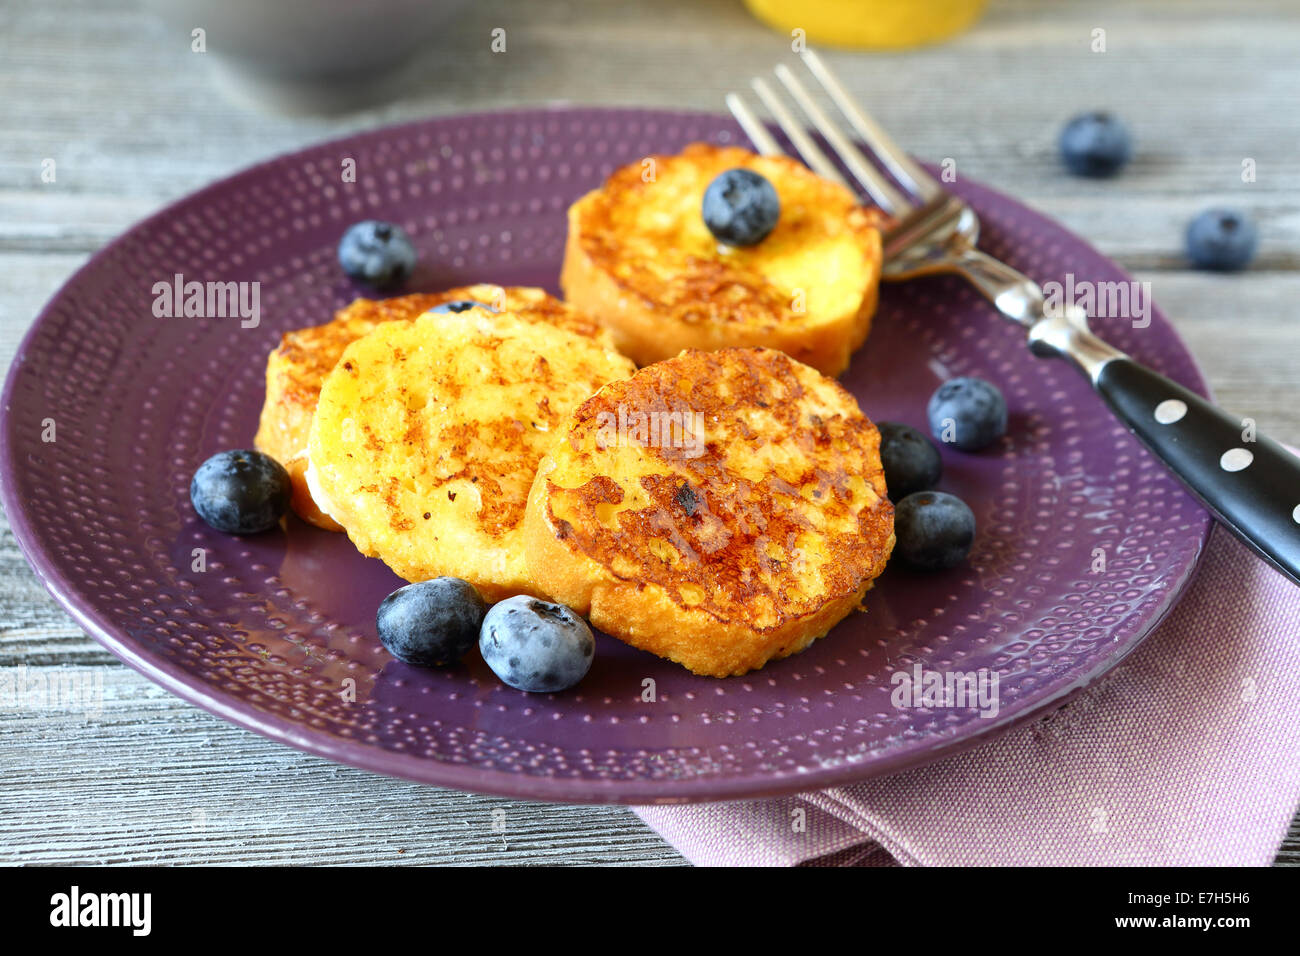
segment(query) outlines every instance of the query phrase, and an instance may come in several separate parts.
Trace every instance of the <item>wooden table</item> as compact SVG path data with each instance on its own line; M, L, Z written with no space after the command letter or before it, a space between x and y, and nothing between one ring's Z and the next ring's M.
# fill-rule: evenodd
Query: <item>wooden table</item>
M1300 154L1295 105L1300 95L1300 22L1291 0L1007 0L995 3L977 30L944 47L886 55L833 55L833 62L889 128L921 157L956 159L958 172L1006 190L1067 224L1144 279L1199 359L1220 401L1278 439L1300 446L1300 379L1297 375L1300 285ZM733 0L478 2L429 49L423 87L380 109L331 118L260 115L229 104L214 90L205 57L190 52L190 35L169 30L127 0L46 0L0 11L0 368L8 363L39 307L90 253L159 206L254 161L350 130L433 114L560 101L721 109L722 95L787 52L787 41L761 27ZM0 713L0 862L681 864L682 858L627 810L527 804L417 786L346 768L268 741L187 705L123 666L79 630L37 583L0 518L0 668L87 668L103 676L105 705L99 716L18 710ZM1137 134L1138 157L1119 180L1099 183L1067 178L1059 169L1054 140L1066 117L1097 106L1119 110ZM1183 227L1192 214L1215 203L1237 205L1257 217L1264 237L1258 263L1246 276L1226 277L1188 271L1181 255ZM1278 861L1300 864L1300 831L1295 824ZM489 52L490 30L507 27L508 53ZM57 160L56 183L40 182L44 158ZM1089 50L1094 28L1106 30L1107 53ZM1256 160L1257 181L1241 182L1244 158ZM494 832L492 811L506 809L506 834Z

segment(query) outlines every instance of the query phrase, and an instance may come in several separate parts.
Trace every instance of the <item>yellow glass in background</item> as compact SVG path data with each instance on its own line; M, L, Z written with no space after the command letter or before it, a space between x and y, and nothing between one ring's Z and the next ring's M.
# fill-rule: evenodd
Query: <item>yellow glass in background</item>
M948 38L970 26L983 11L987 0L744 0L751 12L770 26L787 33L797 28L804 29L807 41L817 45L867 49L895 49L937 42Z

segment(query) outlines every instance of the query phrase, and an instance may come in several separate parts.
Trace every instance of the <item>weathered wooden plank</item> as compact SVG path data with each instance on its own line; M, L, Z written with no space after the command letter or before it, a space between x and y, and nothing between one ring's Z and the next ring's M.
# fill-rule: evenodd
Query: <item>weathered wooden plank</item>
M32 693L34 708L0 709L0 863L455 863L681 863L681 858L625 809L528 804L415 785L347 768L280 746L193 708L123 667L77 668L76 675L102 679L102 703L51 711ZM22 678L44 685L52 668L26 668Z
M959 172L1005 188L1089 236L1112 255L1144 255L1147 266L1177 266L1183 225L1191 214L1209 203L1238 203L1262 218L1266 235L1263 263L1292 268L1300 223L1293 187L1300 171L1290 114L1276 107L1300 89L1300 22L1281 1L1170 5L1153 0L1129 4L997 4L982 27L952 44L902 55L830 55L848 81L917 154L957 160ZM565 99L612 105L638 104L720 110L722 95L785 54L785 43L752 20L737 4L666 3L647 9L608 3L570 3L539 19L515 5L484 1L447 29L430 51L428 76L444 77L453 63L458 83L424 83L398 104L334 119L254 114L222 102L210 86L209 62L140 11L107 4L76 5L76 30L65 7L41 4L10 20L0 59L0 85L18 91L4 102L6 136L0 147L0 249L27 240L42 248L91 249L163 201L261 158L353 129L430 114ZM1117 108L1130 120L1140 144L1137 159L1119 182L1093 183L1063 177L1055 156L1055 134L1070 112L1100 106ZM505 55L487 49L488 30L503 23L512 37ZM47 156L59 162L57 183L39 186L39 164ZM1089 53L1090 30L1107 29L1108 53ZM1240 161L1249 156L1259 164L1256 183L1240 182Z

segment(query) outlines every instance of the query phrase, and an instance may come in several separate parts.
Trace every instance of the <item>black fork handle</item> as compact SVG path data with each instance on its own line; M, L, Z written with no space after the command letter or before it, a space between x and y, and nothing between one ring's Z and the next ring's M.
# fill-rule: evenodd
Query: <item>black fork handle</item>
M1215 517L1253 550L1296 583L1300 585L1300 458L1265 436L1251 434L1242 421L1160 374L1126 357L1105 362L1093 386L1122 421L1148 449L1158 456Z
M1080 323L1048 319L1032 328L1029 342L1034 353L1068 358L1091 379L1093 386L1117 416L1151 452L1155 454L1222 524L1295 584L1300 584L1300 458L1267 437L1250 433L1242 419L1234 417L1198 395L1098 340Z

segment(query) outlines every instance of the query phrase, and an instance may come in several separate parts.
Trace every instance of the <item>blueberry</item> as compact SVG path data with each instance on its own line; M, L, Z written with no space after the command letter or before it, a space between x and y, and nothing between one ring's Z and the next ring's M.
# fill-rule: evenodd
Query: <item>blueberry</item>
M909 425L893 422L880 422L877 426L881 436L880 454L890 499L896 502L914 492L933 488L939 481L942 474L942 461L939 451L928 438Z
M780 205L777 193L771 183L761 175L745 168L734 168L719 174L708 186L703 196L702 213L705 224L716 239L731 246L752 246L762 241L776 225L780 214Z
M282 465L270 456L254 450L231 450L218 453L205 461L195 472L190 487L191 501L198 515L214 529L231 534L254 534L275 527L290 505L292 487L289 475Z
M544 693L561 691L576 685L587 673L594 657L594 640L588 625L567 606L543 601L526 595L509 598L493 606L484 619L478 645L483 659L504 683L519 690Z
M972 511L960 498L943 492L923 491L906 496L896 505L895 514L896 554L913 567L925 570L942 570L954 567L966 559L972 547L975 534L975 519Z
M964 451L977 451L990 445L1005 434L1007 427L1007 407L1001 392L991 383L975 377L959 377L946 382L938 388L930 398L927 409L930 428L935 438L954 445Z
M1255 253L1258 243L1258 232L1255 224L1243 213L1233 210L1216 208L1203 211L1191 221L1186 232L1187 254L1193 265L1199 268L1222 271L1237 271L1248 265Z
M348 228L341 240L338 249L338 257L344 271L350 278L380 289L398 285L412 273L416 260L416 250L407 233L395 224L374 220L365 220L357 223Z
M454 577L441 577L402 587L388 595L379 606L376 621L379 639L392 656L405 663L428 667L452 664L460 660L476 642L486 610L486 604L472 584Z
M444 303L434 307L429 311L440 314L460 313L476 307L492 312L497 311L494 307L488 304L474 300L458 300L450 302Z
M1112 114L1101 112L1091 112L1074 117L1063 129L1060 135L1059 146L1062 158L1069 171L1077 175L1095 178L1113 176L1128 162L1132 151L1131 137L1125 124Z

